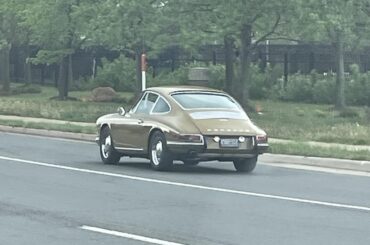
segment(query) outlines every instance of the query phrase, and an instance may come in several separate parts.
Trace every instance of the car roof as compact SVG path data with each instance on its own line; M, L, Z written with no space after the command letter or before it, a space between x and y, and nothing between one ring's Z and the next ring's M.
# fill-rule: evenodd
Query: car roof
M197 86L165 86L161 87L152 87L147 89L147 91L152 91L160 93L164 95L170 95L171 93L180 92L211 92L224 93L223 91L215 89L205 87Z

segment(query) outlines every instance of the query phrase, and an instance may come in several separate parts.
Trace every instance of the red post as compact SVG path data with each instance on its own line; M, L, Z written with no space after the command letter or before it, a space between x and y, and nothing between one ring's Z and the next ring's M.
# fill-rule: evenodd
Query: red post
M146 88L146 65L147 67L146 59L146 55L143 53L141 56L141 63L142 79L142 90L143 92Z

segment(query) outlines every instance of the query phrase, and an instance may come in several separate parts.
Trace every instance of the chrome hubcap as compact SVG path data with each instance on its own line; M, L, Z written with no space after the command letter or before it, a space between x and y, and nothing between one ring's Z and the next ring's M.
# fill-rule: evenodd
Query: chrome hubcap
M109 136L107 136L104 141L101 145L101 151L104 158L108 158L109 157L109 153L111 148L111 137Z
M158 141L157 143L152 146L152 160L153 162L156 166L159 165L161 159L161 155L163 151L163 145L161 141Z

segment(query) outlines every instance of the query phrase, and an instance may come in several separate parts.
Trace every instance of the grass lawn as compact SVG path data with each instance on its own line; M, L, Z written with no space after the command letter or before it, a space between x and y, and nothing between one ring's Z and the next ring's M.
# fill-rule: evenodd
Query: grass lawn
M358 116L352 117L339 117L337 112L332 110L332 105L319 105L299 103L291 103L275 101L254 101L253 103L260 106L262 110L262 114L252 113L248 113L250 117L253 121L267 132L270 137L303 141L317 141L333 143L356 144L370 145L370 119L364 107L356 107L350 108L358 113Z
M361 144L370 145L370 121L364 107L359 107L353 108L359 116L342 118L338 116L338 112L331 110L332 105L318 105L299 103L292 103L272 101L253 101L253 104L261 106L262 111L261 115L253 112L248 113L252 120L259 126L267 131L269 137L288 139L299 141L312 141L331 142L349 144ZM64 101L50 100L50 98L57 95L57 90L52 87L42 87L42 94L27 94L7 96L0 96L0 114L56 119L72 121L89 122L94 122L99 116L116 111L119 106L129 107L119 103L97 103L88 101L91 92L70 92L69 95L78 99L78 101ZM130 93L119 93L122 98L130 98L134 95ZM80 132L83 129L73 129Z
M14 127L29 128L36 129L41 129L58 131L67 132L77 133L92 134L96 134L97 130L96 127L92 126L84 126L69 124L70 123L64 124L55 124L35 122L26 122L19 120L0 120L0 125L2 125Z
M126 106L119 103L100 103L88 101L91 92L82 92L78 91L69 93L69 96L77 99L77 101L64 101L50 100L51 97L57 96L57 90L53 87L42 87L42 93L38 94L26 94L6 96L0 96L0 114L5 115L12 115L32 117L65 120L83 122L94 122L99 116L116 111L119 106ZM120 97L129 99L133 96L132 93L119 93Z
M269 153L282 154L293 155L321 157L337 158L355 160L363 160L370 161L370 151L364 150L354 150L346 149L335 147L327 147L315 146L302 142L297 142L293 143L270 143Z

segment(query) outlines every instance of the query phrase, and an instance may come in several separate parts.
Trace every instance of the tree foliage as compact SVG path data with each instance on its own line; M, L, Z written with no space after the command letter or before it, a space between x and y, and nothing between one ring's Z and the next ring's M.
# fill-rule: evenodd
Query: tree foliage
M264 41L277 39L327 42L331 43L336 51L337 69L337 108L345 107L344 54L346 49L359 47L366 42L369 30L370 3L366 0L282 0L278 1L256 0L185 0L144 0L138 1L122 0L0 0L0 78L6 91L9 87L9 53L13 44L37 47L38 51L36 55L27 59L28 63L48 65L54 64L58 68L54 71L58 76L59 99L64 99L68 97L69 84L73 83L72 57L78 48L93 51L100 47L116 51L130 59L136 59L136 78L139 82L141 77L140 64L140 55L144 52L151 58L155 58L165 50L171 50L171 47L180 47L196 56L198 48L205 44L224 44L226 65L225 74L225 89L233 93L243 104L247 103L251 87L251 56L257 46ZM140 91L140 82L133 86Z
M308 41L314 41L327 42L331 43L335 51L336 69L336 96L335 105L337 109L342 109L346 106L345 97L345 77L344 79L345 50L357 48L362 45L369 35L369 27L370 21L369 16L369 12L370 3L366 0L301 0L299 11L300 17L294 27L301 39Z

